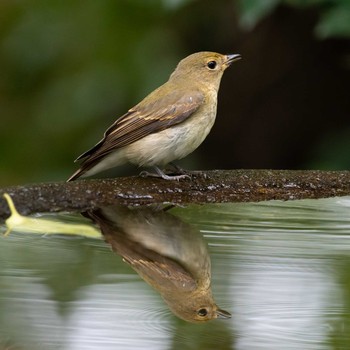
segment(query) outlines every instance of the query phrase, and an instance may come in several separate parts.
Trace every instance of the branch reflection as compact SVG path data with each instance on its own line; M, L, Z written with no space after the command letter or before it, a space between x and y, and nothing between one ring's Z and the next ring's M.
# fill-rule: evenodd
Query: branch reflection
M184 320L192 322L204 322L217 318L231 318L229 312L219 309L213 298L211 288L211 264L207 246L199 230L184 222L177 217L169 213L166 208L161 209L143 208L130 208L122 206L110 206L88 212L87 215L100 227L105 239L111 246L114 252L122 256L124 261L130 265L148 284L158 291L173 313Z

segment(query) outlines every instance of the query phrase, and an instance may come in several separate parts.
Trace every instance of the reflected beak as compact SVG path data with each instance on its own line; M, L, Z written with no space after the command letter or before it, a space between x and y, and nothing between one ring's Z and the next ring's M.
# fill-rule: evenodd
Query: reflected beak
M241 59L243 57L239 54L228 54L230 55L226 55L227 60L226 60L225 64L228 66L230 66L232 62L236 61Z
M228 319L232 317L232 315L228 312L224 310L220 309L218 309L216 310L217 318L224 319Z

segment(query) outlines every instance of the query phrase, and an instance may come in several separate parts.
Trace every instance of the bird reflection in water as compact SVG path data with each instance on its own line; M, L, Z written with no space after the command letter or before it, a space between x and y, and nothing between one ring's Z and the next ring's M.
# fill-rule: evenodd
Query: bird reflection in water
M122 256L124 261L130 265L148 284L158 291L173 313L183 320L193 322L205 322L217 318L230 318L231 314L219 308L213 298L211 288L211 264L207 246L200 232L196 229L168 212L166 208L131 208L119 206L108 206L86 213L100 228L106 241L110 244L114 252Z

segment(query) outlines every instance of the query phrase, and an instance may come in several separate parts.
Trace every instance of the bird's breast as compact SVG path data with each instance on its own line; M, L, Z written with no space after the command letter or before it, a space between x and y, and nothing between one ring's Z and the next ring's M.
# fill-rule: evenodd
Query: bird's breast
M215 121L217 104L216 101L216 94L209 94L208 100L191 116L185 121L162 131L151 134L132 144L126 147L126 156L130 162L139 166L163 166L175 160L183 158L192 152L202 143L209 133Z

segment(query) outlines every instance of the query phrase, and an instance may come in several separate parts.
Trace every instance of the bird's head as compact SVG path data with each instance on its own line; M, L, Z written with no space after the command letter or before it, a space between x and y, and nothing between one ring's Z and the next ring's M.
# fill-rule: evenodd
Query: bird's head
M241 59L241 54L231 54L225 55L213 52L197 52L181 60L169 79L184 79L191 81L203 82L218 88L224 71L235 61Z
M219 308L214 301L211 293L211 289L202 290L201 289L195 290L189 293L177 293L174 295L167 295L167 297L162 296L165 302L166 302L173 313L180 318L186 321L196 323L202 323L218 318L222 319L226 319L231 318L231 314L228 312Z

